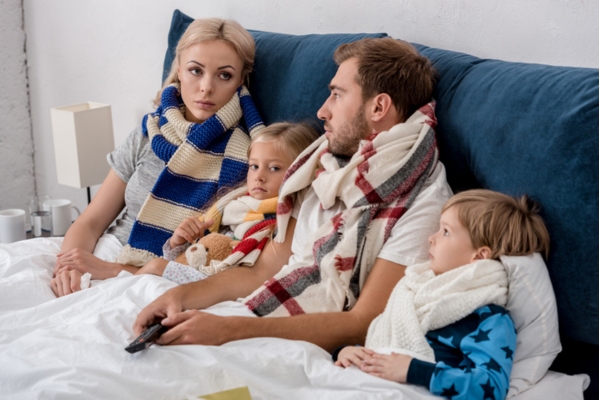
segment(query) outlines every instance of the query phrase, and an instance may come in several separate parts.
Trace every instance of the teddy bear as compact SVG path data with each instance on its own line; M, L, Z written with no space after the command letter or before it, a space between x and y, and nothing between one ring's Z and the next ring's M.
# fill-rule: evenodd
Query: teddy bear
M181 264L188 265L197 269L198 269L202 266L209 266L212 260L222 261L230 255L232 250L239 242L225 235L217 233L211 233L204 236L195 242L183 253L177 257L175 261Z

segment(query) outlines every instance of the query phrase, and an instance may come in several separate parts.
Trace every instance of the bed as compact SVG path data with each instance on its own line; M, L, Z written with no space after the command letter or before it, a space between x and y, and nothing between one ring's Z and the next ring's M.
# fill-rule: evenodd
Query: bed
M431 59L441 75L436 90L439 154L447 169L449 182L455 191L481 186L515 195L528 193L540 202L552 237L552 254L546 265L538 259L507 260L513 278L526 273L526 279L511 279L512 309L525 311L515 317L522 363L515 362L509 395L518 400L547 398L578 399L598 395L598 253L596 245L598 238L598 70L544 66L480 59L464 54L417 45L419 51ZM132 325L139 310L175 284L156 276L133 276L127 273L105 281L93 281L91 288L56 300L49 286L54 260L60 248L61 238L42 238L0 246L0 397L14 399L53 398L68 399L145 398L185 399L243 386L248 388L253 399L436 399L426 389L390 382L364 374L360 370L335 367L326 351L307 342L265 338L238 341L219 346L156 346L132 355L123 349L133 338ZM250 89L266 124L282 120L303 121L312 118L328 94L327 84L337 69L330 55L339 44L378 34L288 35L251 30L257 42L257 56ZM170 66L174 45L192 18L176 10L173 14L165 65ZM100 239L95 254L106 260L112 260L122 247L115 238L107 234ZM221 315L248 315L246 309L231 301L208 310ZM579 343L591 351L585 353L566 343ZM555 360L562 348L566 358ZM523 288L517 289L512 283L521 281Z
M146 350L131 355L123 349L134 339L132 324L138 312L147 304L175 284L163 278L151 275L135 276L125 272L116 278L103 281L93 281L91 288L57 299L49 288L54 255L59 251L61 238L41 238L0 246L0 305L0 397L14 399L107 399L111 398L142 399L185 399L244 386L248 388L253 399L436 399L425 388L395 383L371 376L354 368L344 369L333 365L330 354L309 342L267 338L243 340L219 346L152 346ZM580 399L589 379L586 375L570 376L550 371L534 387L515 397L519 399L558 398L565 399ZM95 254L104 259L114 258L122 246L113 236L105 235L100 241ZM213 307L208 311L221 315L250 315L239 303L229 302Z

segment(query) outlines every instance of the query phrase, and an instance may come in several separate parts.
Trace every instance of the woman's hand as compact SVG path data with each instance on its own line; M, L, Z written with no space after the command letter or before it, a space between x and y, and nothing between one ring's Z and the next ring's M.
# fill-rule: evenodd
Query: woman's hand
M365 359L370 357L375 353L371 350L364 347L351 346L347 346L339 352L337 361L335 363L336 366L340 366L346 368L351 367L349 366L354 365L360 368L363 363Z
M375 376L385 379L401 383L406 383L407 375L412 358L409 355L393 353L389 355L375 353L366 359L361 367L361 370Z
M101 280L117 276L124 268L119 264L107 262L100 259L95 256L90 252L79 248L75 248L63 253L58 254L56 264L54 271L54 276L56 277L64 272L71 271L77 271L82 274L88 272L92 275L92 279Z
M73 293L77 291L81 290L81 278L83 274L76 270L71 270L69 271L65 271L55 276L50 282L51 288L54 293L57 297L61 297L65 295Z
M197 217L189 217L182 222L175 230L169 242L172 249L181 245L187 242L192 243L197 239L203 237L204 231L214 224L212 219L203 222Z
M152 274L162 276L167 265L169 261L165 259L161 258L155 258L147 263L136 272L135 275L144 274Z

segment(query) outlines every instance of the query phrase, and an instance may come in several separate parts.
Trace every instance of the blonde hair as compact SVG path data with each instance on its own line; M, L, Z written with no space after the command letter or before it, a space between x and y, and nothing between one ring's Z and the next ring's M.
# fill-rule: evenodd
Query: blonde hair
M255 143L274 142L277 150L284 153L293 161L298 155L320 136L316 129L305 123L278 122L270 125L262 129L253 139L248 149L248 156L250 156L251 149Z
M243 62L242 77L245 81L252 70L255 56L255 43L251 34L238 23L232 20L227 20L219 18L209 18L207 19L196 19L190 24L182 36L177 45L173 62L170 71L154 101L155 107L160 104L162 92L168 85L179 82L177 71L179 67L181 53L191 46L206 41L221 40L231 45Z
M530 254L534 252L539 252L548 257L550 241L549 234L542 218L538 213L539 209L537 205L525 195L517 198L489 190L477 189L462 192L452 197L444 206L442 212L452 207L457 207L459 221L468 231L473 244L475 248L486 246L491 249L490 258L498 260L501 255L513 256Z

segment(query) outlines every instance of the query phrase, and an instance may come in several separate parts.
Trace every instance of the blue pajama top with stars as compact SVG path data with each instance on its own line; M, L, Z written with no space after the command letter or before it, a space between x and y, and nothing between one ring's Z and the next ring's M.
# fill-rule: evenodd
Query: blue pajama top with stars
M489 305L480 308L461 320L445 327L427 333L426 337L435 354L436 364L415 359L411 360L406 382L427 387L433 394L454 400L465 399L505 399L508 390L513 361L513 355L516 345L516 331L512 320L504 308L496 305Z

